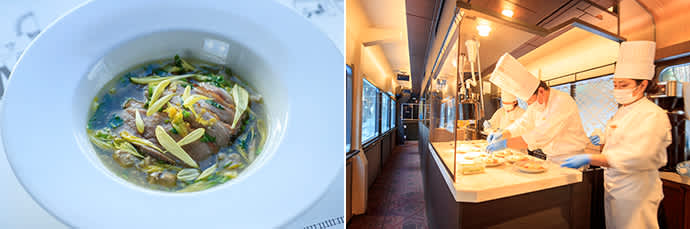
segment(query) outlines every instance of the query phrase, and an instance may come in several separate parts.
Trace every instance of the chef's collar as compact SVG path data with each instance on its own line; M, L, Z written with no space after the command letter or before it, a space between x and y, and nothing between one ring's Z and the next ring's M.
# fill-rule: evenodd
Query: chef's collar
M641 103L643 101L648 99L644 96L643 97L632 103L624 106L622 104L621 107L618 109L626 110L632 108L630 107L634 107Z

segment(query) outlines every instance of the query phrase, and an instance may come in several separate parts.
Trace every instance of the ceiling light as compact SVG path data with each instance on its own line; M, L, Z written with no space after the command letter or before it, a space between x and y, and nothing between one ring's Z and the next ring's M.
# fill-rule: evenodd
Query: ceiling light
M502 12L503 15L507 17L511 17L511 19L514 14L514 12L512 10L508 9L504 9Z
M614 8L614 6L612 6L607 9L609 12L613 12Z
M491 27L489 25L483 24L479 24L481 25L477 25L477 30L479 35L484 37L489 35L490 31L491 31Z

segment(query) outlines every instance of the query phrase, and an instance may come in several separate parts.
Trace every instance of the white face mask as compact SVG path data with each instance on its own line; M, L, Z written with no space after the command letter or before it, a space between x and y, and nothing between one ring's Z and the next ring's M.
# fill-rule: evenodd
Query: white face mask
M513 109L515 105L513 104L503 104L504 109L506 109L506 111L509 111Z
M613 92L614 97L617 103L622 104L628 104L632 103L636 99L633 95L633 90L634 92L635 88L630 88L628 89L614 89Z

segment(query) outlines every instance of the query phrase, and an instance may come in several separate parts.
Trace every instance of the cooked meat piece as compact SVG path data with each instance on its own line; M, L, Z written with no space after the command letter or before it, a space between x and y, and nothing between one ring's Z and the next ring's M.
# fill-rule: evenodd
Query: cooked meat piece
M207 135L215 138L215 142L203 142L197 141L184 146L183 149L198 163L217 153L220 147L228 146L232 137L238 133L239 128L231 128L231 124L234 118L234 103L231 95L224 90L209 83L199 83L189 92L192 94L199 94L211 98L216 104L221 106L222 108L217 107L207 101L199 101L194 106L195 112L200 115L202 119L207 120L215 119L216 121L210 126L205 126L200 123L192 116L183 119L190 124L190 129L204 128ZM115 133L126 131L135 136L143 138L151 142L162 149L155 135L155 128L160 125L167 130L172 128L171 124L165 121L170 119L165 112L157 112L149 116L146 115L146 110L143 102L132 99L127 101L123 106L124 108L119 114L125 124L115 130ZM168 163L185 166L177 158L168 153L158 151L150 147L134 144L139 151L144 154ZM161 97L173 93L177 94L171 98L170 103L181 107L183 101L181 96L185 88L178 84L176 87L169 87L162 93ZM143 134L138 132L136 126L135 111L139 113L145 125ZM169 133L177 142L183 137L177 134Z
M192 128L192 129L201 128L205 128L205 132L206 134L215 138L215 145L222 147L227 146L230 142L231 136L235 135L239 128L232 129L230 125L226 123L221 121L217 121L210 126L207 127L198 122L194 118L190 117L184 120L189 122ZM212 113L208 112L203 112L203 114L200 114L204 120L209 120L213 118L217 119L219 118ZM199 113L201 113L199 109L195 109Z
M211 104L207 101L200 101L196 107L198 107L202 110L213 113L217 120L219 120L223 122L231 124L234 118L234 110L221 105L223 109L217 107Z
M168 118L166 113L157 112L148 117L146 114L146 110L142 108L138 108L128 107L122 112L120 116L123 120L125 125L122 126L125 128L123 129L136 136L140 136L155 143L157 142L155 136L155 130L156 126L161 125L168 130L170 128L170 124L164 122ZM136 127L135 114L138 111L145 125L143 134L139 134ZM118 133L121 131L117 129Z
M112 154L113 158L121 167L126 168L132 167L137 161L138 159L133 155L129 153L122 150L117 150Z
M163 172L154 172L149 174L147 178L148 182L152 184L156 184L169 187L174 187L176 184L176 179L177 179L176 175L170 172L165 171Z
M205 143L198 141L188 144L183 146L182 148L198 163L205 160L206 159L210 156L218 152L218 147L211 143Z
M139 152L141 152L152 157L166 162L171 164L184 165L183 163L177 163L177 161L173 159L173 157L163 153L159 151L149 147L148 146L138 145L135 144L135 147L137 147Z
M208 97L213 98L220 104L226 107L232 108L234 111L234 101L231 95L224 89L217 87L210 83L204 82L200 83L195 87L193 91L198 94L201 94Z

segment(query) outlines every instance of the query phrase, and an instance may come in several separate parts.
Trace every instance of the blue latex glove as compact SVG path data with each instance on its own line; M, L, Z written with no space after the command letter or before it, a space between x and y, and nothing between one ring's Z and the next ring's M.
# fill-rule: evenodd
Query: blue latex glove
M592 135L594 136L590 136L589 139L592 144L596 146L600 146L600 137L597 135Z
M496 133L492 133L488 135L487 140L488 143L492 143L497 140L502 138L502 133L500 132L494 132Z
M561 167L576 168L574 169L579 168L590 163L591 161L591 155L587 154L582 154L578 155L567 158L563 164L561 164Z
M503 139L490 144L486 147L486 151L490 153L497 151L499 151L507 148L507 140L505 139Z

